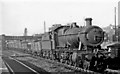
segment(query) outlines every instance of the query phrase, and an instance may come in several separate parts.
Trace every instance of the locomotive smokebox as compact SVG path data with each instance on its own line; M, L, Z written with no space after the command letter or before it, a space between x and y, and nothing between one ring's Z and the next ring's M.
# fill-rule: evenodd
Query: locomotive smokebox
M87 18L85 19L86 23L86 27L88 27L92 26L92 18Z

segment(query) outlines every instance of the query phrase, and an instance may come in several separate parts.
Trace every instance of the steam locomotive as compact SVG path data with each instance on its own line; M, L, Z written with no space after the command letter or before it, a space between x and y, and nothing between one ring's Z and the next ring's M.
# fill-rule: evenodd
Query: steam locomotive
M82 27L80 27L74 22L70 24L66 25L63 26L59 24L53 25L50 29L50 31L42 35L40 42L41 48L41 53L38 53L43 57L44 57L56 60L63 63L67 63L71 65L72 65L86 69L90 68L90 65L92 57L97 53L97 51L101 49L101 46L100 46L104 39L104 32L100 27L96 26L92 26L92 18L87 18L85 19L86 23L86 26ZM32 52L34 51L32 50L31 50ZM36 53L38 52L37 50Z
M19 45L15 48L21 48L30 53L33 54L46 58L50 58L49 59L58 61L64 63L72 65L77 67L81 67L81 68L93 70L93 69L99 71L104 71L106 68L108 66L104 64L106 63L103 63L104 59L103 51L101 48L101 44L104 40L104 31L98 26L93 26L92 23L92 18L87 18L85 19L86 23L86 26L78 26L75 22L65 25L57 24L52 26L49 30L49 32L47 32L41 35L38 39L31 41L30 41L27 43L22 42L18 41L19 42L15 44ZM99 57L102 61L98 61L96 64L96 62ZM10 45L7 47L11 47ZM102 56L102 59L101 58Z

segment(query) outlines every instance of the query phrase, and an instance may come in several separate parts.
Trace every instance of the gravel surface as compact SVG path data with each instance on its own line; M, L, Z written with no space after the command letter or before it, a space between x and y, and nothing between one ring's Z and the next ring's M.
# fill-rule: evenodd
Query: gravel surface
M47 61L43 60L36 59L31 57L16 57L16 59L24 61L28 61L28 62L33 64L37 66L38 67L42 68L49 72L70 72L71 70L65 68L57 64L51 63Z
M72 70L68 69L67 69L64 67L54 63L47 61L43 59L40 59L39 57L39 59L28 56L30 54L28 54L21 52L11 50L5 51L3 53L10 56L18 56L13 58L15 58L22 61L26 61L33 64L34 65L38 67L42 68L47 71L50 72L72 72ZM26 57L26 55L27 55L27 56ZM21 56L22 56L22 57L21 58Z

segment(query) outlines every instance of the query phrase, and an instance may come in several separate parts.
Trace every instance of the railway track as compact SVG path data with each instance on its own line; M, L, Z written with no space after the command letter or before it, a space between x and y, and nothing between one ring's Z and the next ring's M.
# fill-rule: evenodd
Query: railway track
M40 57L33 55L26 54L22 55L20 55L22 54L17 52L19 51L14 51L15 55L11 56L17 59L19 59L21 57L28 57L29 56L35 58L35 59L44 60L50 63L60 65L58 66L62 66L66 68L71 70L73 72L88 73L91 74L95 74L97 73L89 70L87 70L77 67L73 66L63 63L52 60ZM97 74L99 74L98 72Z
M7 67L10 73L11 74L19 74L17 73L24 74L28 73L31 74L37 74L44 73L49 74L49 73L41 68L39 68L33 65L32 64L32 67L30 63L27 63L23 62L11 57L3 57L3 59L5 63L5 64Z
M32 59L33 57L35 62L43 60L47 61L47 63L55 64L59 66L52 66L55 67L64 67L65 70L65 68L71 70L69 71L64 71L67 72L78 72L83 74L83 73L87 74L85 73L90 74L101 74L93 71L87 70L77 67L73 66L63 63L52 60L45 58L44 58L37 56L26 53L19 51L15 51L17 50L11 52L16 53L11 56L16 59L21 61L22 60L31 61L32 64L33 62L32 63L31 59L34 60ZM115 70L108 69L108 71L107 69L105 73L108 74L114 73L119 74L120 72L119 72ZM48 72L55 72L51 70L51 71ZM64 72L62 71L57 71L60 72ZM30 60L25 60L28 59ZM34 64L37 65L39 64ZM52 68L52 67L51 66L51 68ZM47 71L47 70L46 69L46 71Z
M38 72L28 66L21 62L13 58L10 57L6 58L8 57L3 57L3 59L5 63L8 68L10 73L12 74L16 74L20 72L21 73L27 73L36 74L40 74ZM17 69L16 70L16 68L17 68Z

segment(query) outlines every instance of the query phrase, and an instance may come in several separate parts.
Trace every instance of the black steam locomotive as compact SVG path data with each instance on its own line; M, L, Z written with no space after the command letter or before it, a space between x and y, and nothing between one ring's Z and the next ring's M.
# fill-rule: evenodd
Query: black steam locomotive
M101 49L101 44L104 40L104 31L98 26L93 26L92 24L92 20L91 18L87 18L85 19L86 23L86 26L78 26L75 22L62 26L64 25L58 24L54 25L49 29L50 31L43 34L37 39L28 43L24 43L23 41L21 44L19 40L16 46L17 48L21 48L30 53L41 56L42 57L49 58L49 59L58 61L64 63L69 64L74 66L83 68L84 69L89 69L95 71L104 71L107 67L107 65L104 60L106 59L106 55L102 54L105 53L104 50ZM11 45L8 46L11 47Z
M93 56L97 54L96 53L100 50L101 50L101 46L100 46L104 39L104 33L102 29L100 27L96 26L92 26L92 21L91 23L92 19L91 18L87 18L85 19L86 21L86 26L80 27L74 22L70 24L66 25L63 26L59 24L53 25L50 29L50 31L42 35L42 37L40 41L39 40L41 47L40 45L41 49L41 53L39 53L42 57L44 57L56 60L60 62L65 63L79 67L81 67L85 69L91 68L92 70L93 66L91 66L96 64L92 64L96 61L91 61ZM33 48L31 51L33 52ZM35 52L37 53L39 52Z

